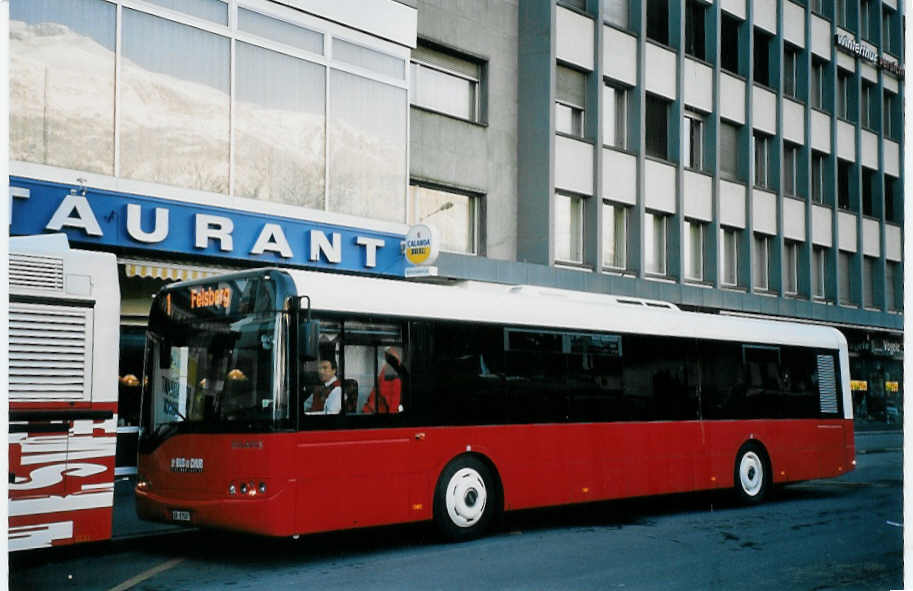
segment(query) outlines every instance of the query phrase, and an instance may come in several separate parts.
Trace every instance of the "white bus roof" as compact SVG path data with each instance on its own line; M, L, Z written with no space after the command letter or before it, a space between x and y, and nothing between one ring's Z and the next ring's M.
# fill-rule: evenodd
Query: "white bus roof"
M660 301L538 287L465 282L451 286L286 269L300 294L309 296L313 310L345 312L360 314L507 324L511 325L549 327L587 331L623 332L744 342L810 346L831 349L845 347L845 337L833 327L682 311L672 304Z

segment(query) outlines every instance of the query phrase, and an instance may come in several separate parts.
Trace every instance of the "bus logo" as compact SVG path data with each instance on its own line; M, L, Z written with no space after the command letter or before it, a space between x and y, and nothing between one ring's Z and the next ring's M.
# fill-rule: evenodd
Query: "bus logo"
M199 473L203 472L204 462L203 458L192 458L177 457L171 458L170 465L171 472L186 473Z

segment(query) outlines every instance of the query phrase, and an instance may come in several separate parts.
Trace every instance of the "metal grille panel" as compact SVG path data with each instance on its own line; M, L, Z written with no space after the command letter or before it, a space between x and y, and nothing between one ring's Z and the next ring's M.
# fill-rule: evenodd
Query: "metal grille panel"
M835 364L833 355L817 355L818 379L820 401L820 411L824 414L836 414L838 411Z
M20 287L32 289L37 288L58 291L63 291L64 287L63 260L59 258L31 255L11 254L9 256L9 279L10 287Z

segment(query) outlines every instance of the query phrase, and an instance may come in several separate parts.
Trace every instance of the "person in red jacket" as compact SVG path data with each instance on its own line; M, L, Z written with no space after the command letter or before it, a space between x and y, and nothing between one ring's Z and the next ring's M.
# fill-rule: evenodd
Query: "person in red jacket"
M384 351L385 362L378 374L376 385L362 409L362 413L370 414L375 413L380 414L397 413L402 411L401 399L403 367L401 362L402 354L399 347L391 346ZM376 395L379 389L380 395Z

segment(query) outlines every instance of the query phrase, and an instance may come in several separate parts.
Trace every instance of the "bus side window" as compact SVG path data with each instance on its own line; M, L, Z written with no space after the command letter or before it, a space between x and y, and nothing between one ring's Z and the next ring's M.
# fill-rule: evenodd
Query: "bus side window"
M403 412L405 387L408 380L403 350L402 329L399 324L382 324L370 322L346 321L344 329L343 365L346 414L360 415L395 414Z

